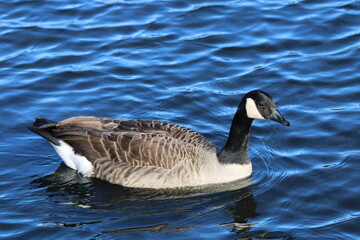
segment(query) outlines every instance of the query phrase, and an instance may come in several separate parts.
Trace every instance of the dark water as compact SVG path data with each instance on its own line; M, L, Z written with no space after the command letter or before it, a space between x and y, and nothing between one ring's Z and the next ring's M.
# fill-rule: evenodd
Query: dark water
M356 0L332 1L309 0L239 1L232 0L212 1L143 1L82 0L76 1L1 1L0 6L0 127L0 238L7 239L360 239L360 137L360 2ZM276 123L260 120L254 122L251 139L251 154L254 170L250 186L238 190L182 193L149 191L122 188L97 180L84 178L61 164L54 150L42 139L28 131L25 127L38 115L56 121L77 115L91 115L121 118L138 118L159 119L184 125L202 133L220 148L224 145L232 118L242 94L254 89L261 89L272 94L282 112L293 125L288 128Z

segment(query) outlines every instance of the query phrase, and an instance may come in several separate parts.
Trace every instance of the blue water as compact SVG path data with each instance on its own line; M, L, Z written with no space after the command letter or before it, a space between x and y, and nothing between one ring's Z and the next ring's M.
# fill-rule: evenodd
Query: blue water
M205 0L177 1L131 0L63 1L20 1L0 2L0 208L0 238L5 239L360 239L360 233L360 140L360 2L356 0L330 1L311 0L263 1L229 0L215 1ZM115 186L99 180L84 178L63 165L53 149L44 140L27 130L25 126L39 116L58 121L72 116L89 115L119 118L135 118L158 119L183 125L198 131L221 148L226 140L232 117L243 94L254 89L262 89L273 96L283 114L291 123L291 128L270 121L256 120L251 131L250 153L254 168L250 186L230 191L179 193L144 191Z

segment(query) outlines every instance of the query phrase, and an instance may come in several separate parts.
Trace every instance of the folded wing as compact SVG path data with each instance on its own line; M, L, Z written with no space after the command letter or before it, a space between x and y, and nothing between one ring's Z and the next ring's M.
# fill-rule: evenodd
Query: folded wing
M182 170L189 167L196 171L198 167L197 161L204 152L215 152L215 147L200 134L190 129L173 124L160 121L146 120L138 120L116 119L89 117L76 117L59 122L56 127L52 132L53 136L67 142L79 154L86 157L89 161L93 163L96 177L115 183L125 185L122 181L126 181L128 177L136 175L141 170L142 174L150 174L155 172L158 174L166 174L172 171L177 171L180 176Z

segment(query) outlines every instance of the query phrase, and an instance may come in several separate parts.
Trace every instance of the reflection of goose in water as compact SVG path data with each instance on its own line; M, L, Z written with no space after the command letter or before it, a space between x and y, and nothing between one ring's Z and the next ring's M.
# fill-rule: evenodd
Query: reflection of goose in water
M106 230L106 234L136 232L175 232L188 231L192 229L200 229L206 225L218 226L220 232L229 228L224 219L231 219L233 214L237 223L246 223L257 214L255 201L249 188L239 189L225 192L221 189L216 190L210 187L207 192L204 188L198 189L173 189L161 190L128 188L108 183L100 180L81 177L77 172L62 164L53 174L34 180L31 185L46 193L49 201L56 205L69 205L64 208L79 213L75 221L62 216L62 212L58 212L57 222L47 222L48 225L57 225L74 227L82 225L92 224L94 229ZM147 219L151 216L155 219L151 222L141 222L143 218ZM89 220L88 211L95 215L96 219ZM127 220L134 222L130 227L123 221ZM229 214L229 217L224 217L224 214ZM80 210L73 209L72 206L76 207ZM112 213L109 218L109 209ZM208 216L219 216L210 218Z
M224 230L237 233L236 238L248 238L271 239L275 238L284 239L291 239L288 233L264 231L260 229L253 230L258 222L257 217L261 217L261 213L257 211L257 204L252 193L252 186L241 189L226 191L220 188L216 189L210 187L207 191L203 188L188 189L183 191L169 189L161 190L128 188L112 184L96 179L84 178L75 171L62 164L53 174L34 180L31 186L44 190L52 203L63 205L71 205L76 207L89 209L92 213L96 212L96 219L89 220L88 214L84 211L83 223L81 217L84 210L80 211L76 221L62 217L61 212L57 222L45 222L49 225L57 225L69 227L75 227L85 225L92 225L94 229L99 229L100 235L109 235L119 233L158 232L172 232L191 231L191 229L201 229L205 225L218 226L220 232ZM142 218L150 216L157 220L151 224L140 222ZM138 223L128 227L123 221L139 219ZM229 188L235 188L237 184L227 184ZM109 220L109 209L113 214ZM168 220L179 218L179 222ZM124 216L130 218L124 220ZM248 184L252 184L251 180Z
M240 195L240 199L236 201L233 205L228 208L228 210L233 215L234 221L227 223L220 224L220 226L226 227L231 231L237 233L236 239L289 239L287 240L294 239L291 234L292 233L277 231L271 231L271 227L266 227L264 230L257 226L257 224L259 221L256 217L261 217L262 213L257 211L257 204L251 190L246 192L242 195Z
M269 119L289 126L289 122L278 112L277 108L270 95L257 89L246 94L241 101L233 119L227 142L223 149L217 154L214 146L200 134L192 130L178 125L160 121L117 119L89 117L77 117L63 120L57 123L39 117L29 129L47 139L54 147L67 166L80 172L85 176L98 178L113 183L129 187L152 188L158 189L163 188L174 188L226 183L242 179L251 175L252 167L248 154L249 130L254 119Z

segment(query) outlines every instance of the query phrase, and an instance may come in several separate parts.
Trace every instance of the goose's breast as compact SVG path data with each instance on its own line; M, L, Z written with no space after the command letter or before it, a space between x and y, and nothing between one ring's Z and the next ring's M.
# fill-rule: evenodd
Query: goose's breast
M248 164L225 164L219 163L218 170L216 173L217 174L209 175L212 180L216 183L222 183L229 182L237 180L248 177L251 175L252 171L252 165L250 161Z

